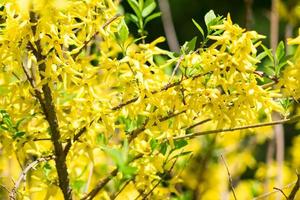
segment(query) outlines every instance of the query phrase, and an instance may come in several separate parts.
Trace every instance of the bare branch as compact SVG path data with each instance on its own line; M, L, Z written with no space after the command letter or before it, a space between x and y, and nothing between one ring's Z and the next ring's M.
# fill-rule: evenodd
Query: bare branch
M235 190L233 185L233 181L231 175L227 164L222 154L221 157L221 158L226 168L227 172L230 185L232 192L233 195L235 200L237 200L236 193L235 195Z
M94 188L87 194L83 197L82 196L81 200L89 200L93 199L104 186L117 175L118 171L117 167L116 169L112 170L107 176L100 180ZM131 162L140 158L144 156L141 154L140 154L136 156L129 162Z
M175 67L172 72L172 74L169 80L169 83L172 81L175 75L178 70L179 67L181 63L184 58L184 57L185 56L181 55Z
M283 196L288 200L288 198L285 193L284 193L282 189L275 187L273 187L273 189L279 191L281 193L282 193Z
M298 191L300 187L300 176L297 172L297 180L285 186L280 189L282 192L285 188L286 189L293 187L293 188L287 199L290 200L294 200L296 195L296 194ZM253 199L254 200L266 199L268 197L280 191L277 189L279 188L275 189L275 191L272 191L261 195Z
M54 157L52 154L51 156L43 157L39 158L31 163L26 167L25 168L22 172L18 179L15 183L13 188L10 193L9 196L11 200L15 200L16 198L17 191L21 184L24 179L25 181L27 173L33 168L39 164L39 163L48 161L55 158Z
M288 200L294 200L298 191L299 191L300 187L300 175L297 171L297 180L291 192L288 197Z
M221 129L211 130L199 132L194 133L181 136L174 137L173 140L177 140L186 138L189 139L199 136L205 135L222 133L226 132L230 132L239 130L243 130L252 128L256 128L260 127L277 125L278 124L291 123L300 120L300 115L298 115L289 119L285 119L271 122L261 123L250 125L225 129Z

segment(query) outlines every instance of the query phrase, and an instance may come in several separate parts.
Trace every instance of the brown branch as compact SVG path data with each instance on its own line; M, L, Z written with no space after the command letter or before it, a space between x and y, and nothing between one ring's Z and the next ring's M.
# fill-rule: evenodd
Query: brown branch
M204 76L211 73L212 72L206 72L208 73L199 74L189 78L179 80L179 81L173 83L169 83L167 84L159 90L157 90L151 91L152 96L153 95L161 92L166 91L169 89L180 85L183 81L192 79L193 80L194 80L202 76ZM135 102L139 99L139 97L135 97L131 99L116 106L111 108L113 111L121 109L123 107ZM145 96L145 98L148 98L148 96Z
M16 199L17 191L21 184L24 179L25 181L27 173L33 168L39 164L39 163L48 161L55 158L53 157L55 156L50 155L52 156L43 157L39 158L31 163L26 167L25 168L22 172L18 179L15 183L14 186L9 195L9 197L11 200L15 200Z
M83 197L82 196L81 200L89 200L93 199L104 186L117 175L118 171L118 168L117 168L113 170L107 175L107 176L100 180L92 190L87 194ZM139 154L136 156L131 160L129 161L132 162L144 156L141 154Z
M297 171L297 180L291 192L288 197L288 200L294 200L298 191L299 191L300 187L300 175Z
M286 189L293 187L293 188L287 199L290 200L294 200L298 191L300 188L300 176L297 172L297 180L285 186L280 189L282 192L285 188ZM254 200L266 199L268 197L280 191L279 190L278 188L273 191L263 194L253 199Z
M72 143L73 143L78 140L80 140L78 139L82 136L81 135L85 133L87 129L87 127L84 127L80 129L77 134L76 133L73 139L74 140L68 139L68 141L64 149L64 154L67 155L72 145Z
M72 58L75 60L79 55L82 51L82 50L86 48L87 46L93 39L95 37L99 34L99 31L98 31L94 33L92 37L88 40L85 41L83 45L78 51L78 52L72 55ZM113 22L115 20L121 16L120 14L117 14L103 24L101 28L103 29Z
M62 143L60 140L61 137L59 127L58 120L56 115L55 106L53 102L52 93L48 83L47 84L42 85L42 89L44 97L44 101L42 98L38 98L39 102L41 105L44 114L49 126L51 134L51 140L54 147L54 151L55 159L56 169L58 176L59 186L62 191L65 200L72 200L72 191L69 185L69 180L66 162L66 156L63 149ZM42 80L45 79L44 73L46 68L45 61L47 57L41 54L42 50L39 39L33 45L30 41L28 44L28 50L32 52L35 57L36 57L37 63L41 63L38 66L40 76ZM30 15L30 21L32 25L31 27L33 34L35 34L37 21L35 13L31 12ZM30 83L33 81L29 79Z
M221 158L226 168L227 172L230 185L232 192L233 195L235 200L237 200L236 194L235 191L233 184L233 182L229 169L227 164L222 154L221 157Z
M129 136L128 141L129 143L138 136L139 133L143 132L146 128L147 122L148 124L149 119L147 119L141 127L132 131L128 134ZM162 117L157 121L162 122L177 116L181 114L186 112L186 110L184 110L176 113L172 113L164 117ZM153 126L156 126L157 124L158 123L154 123Z
M213 119L206 119L204 120L203 120L192 125L187 128L187 130L190 130L196 127L197 126L201 125L212 120Z
M173 137L173 140L186 139L184 138L190 139L199 136L213 134L228 132L236 131L239 130L243 130L252 128L256 128L260 127L277 125L278 124L291 123L300 120L300 115L293 117L292 118L275 121L269 122L261 123L250 125L225 129L221 129L211 130L199 132L194 133L181 136Z
M275 187L273 187L273 189L279 191L281 193L282 193L283 196L288 200L288 198L285 193L284 193L282 189Z

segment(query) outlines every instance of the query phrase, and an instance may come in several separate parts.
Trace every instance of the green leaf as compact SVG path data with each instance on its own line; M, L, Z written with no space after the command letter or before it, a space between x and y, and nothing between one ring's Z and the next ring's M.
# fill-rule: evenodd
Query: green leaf
M187 54L195 50L196 45L197 37L194 37L193 39L188 42L184 42L186 43L182 46L181 50L182 54Z
M156 7L156 2L153 0L146 0L145 5L144 3L144 7L142 13L142 17L144 17L144 18L151 14L155 9Z
M180 140L175 140L174 143L175 149L179 149L187 145L188 143L186 140L182 139Z
M150 145L152 152L155 148L156 150L156 148L158 145L158 141L156 139L152 138L150 141Z
M267 56L267 52L266 53L265 51L261 53L255 58L261 61L263 59Z
M125 20L127 21L131 21L137 25L138 25L138 20L137 16L131 13L127 13L126 15L125 13Z
M142 19L142 17L138 2L135 0L127 0L131 8L132 8L139 19Z
M193 19L192 20L194 24L200 32L203 38L204 38L205 34L204 36L204 32L200 25Z
M206 28L209 28L210 22L216 18L216 16L213 10L210 10L205 16L204 18L206 26L208 27Z
M9 115L6 111L7 110L0 110L0 115L1 113L2 119L1 124L4 125L5 125L9 132L14 133L15 131L15 129L12 121L10 116Z
M160 154L161 152L164 156L166 154L167 150L167 144L168 143L164 142L160 144Z
M78 192L83 192L86 185L86 181L82 180L74 180L72 183L72 189Z
M127 165L125 165L121 167L120 170L123 174L125 179L130 179L133 175L137 173L138 169L138 168Z
M123 44L124 44L126 40L127 40L129 35L129 31L127 26L124 20L122 20L118 27L118 34L119 38L122 43Z
M18 131L14 134L13 139L21 138L24 134L25 136L25 132L23 131Z
M284 57L285 53L285 49L283 41L281 41L278 46L276 50L276 54L275 54L277 62L279 63L282 58Z
M272 53L272 51L263 45L261 45L264 51L264 53L265 51L272 63L274 63L274 59Z
M161 13L159 12L157 12L150 15L151 16L146 17L144 24L146 27L146 24L156 18L161 16Z

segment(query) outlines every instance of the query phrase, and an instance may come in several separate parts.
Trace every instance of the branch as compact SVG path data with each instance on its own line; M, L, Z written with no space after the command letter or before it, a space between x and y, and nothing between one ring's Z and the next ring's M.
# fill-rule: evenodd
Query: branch
M189 78L179 80L179 81L173 83L169 83L167 84L159 90L157 90L151 91L152 96L153 95L161 92L166 91L169 89L180 85L183 81L192 79L193 80L194 80L202 76L204 76L211 73L212 72L206 72L208 73L199 74ZM136 98L133 98L116 106L110 109L114 111L117 110L118 110L125 106L135 102L140 98L138 97L134 97ZM145 98L148 98L148 96L145 96Z
M275 187L273 187L273 189L279 191L281 193L282 193L283 196L288 200L288 198L285 193L284 193L282 189Z
M184 57L185 56L181 55L177 63L176 64L176 65L172 72L171 76L169 80L169 84L173 79L173 78L175 75L181 63L184 58Z
M294 200L298 191L299 191L300 187L300 175L297 171L297 180L291 192L288 197L288 200Z
M129 136L128 141L129 143L138 136L139 133L143 132L146 128L147 122L148 124L149 119L147 119L144 124L140 128L136 129L133 131L132 131L128 134ZM164 117L161 117L159 120L159 122L162 122L177 116L181 114L186 112L186 110L184 110L176 113L172 113ZM157 124L158 123L154 123L153 126L156 126Z
M243 130L253 128L255 128L267 126L271 126L279 124L291 123L300 120L300 115L296 115L298 116L291 117L290 119L285 119L271 122L261 123L250 125L238 127L225 129L221 129L211 130L199 132L194 133L181 136L173 137L173 140L178 140L188 138L186 139L190 139L199 136L212 134L216 134L225 132L229 132L239 130Z
M92 37L88 40L85 41L83 45L78 51L78 52L72 55L72 58L75 60L82 51L82 50L86 48L87 46L93 39L95 37L99 34L99 31L98 31L94 33ZM121 16L120 14L117 14L103 24L101 28L103 29L113 22L115 20Z
M117 168L113 170L107 175L107 176L100 180L94 188L87 194L83 197L82 196L81 200L89 200L93 199L104 186L117 175L118 171L118 168ZM132 162L144 156L141 154L139 154L136 156L131 160L129 161Z
M61 137L59 127L58 120L56 114L55 107L52 96L51 90L47 82L46 84L42 85L42 89L44 97L44 101L42 98L38 98L39 102L41 105L44 114L49 126L51 134L51 140L54 147L54 151L55 159L56 169L58 176L59 186L62 191L65 200L72 200L72 191L69 185L69 180L66 162L66 156L63 149L62 143L60 140ZM45 70L46 68L45 61L48 57L41 54L42 50L39 39L34 42L34 46L31 42L28 42L28 50L31 51L36 58L38 65L39 73L42 80L45 79ZM31 27L33 33L35 33L36 29L37 20L34 12L30 12L30 21L33 25Z
M222 154L221 157L221 158L226 168L227 172L230 185L232 192L233 195L235 200L237 200L237 199L234 188L233 183L233 182L229 169L227 164Z
M282 190L287 189L293 187L292 191L291 192L287 198L289 200L294 200L296 196L296 194L298 191L300 187L300 176L297 172L297 180L285 186L280 189L278 188L274 188L275 190L261 195L253 199L254 200L266 199L268 197L280 191L284 191Z
M29 171L33 168L37 166L39 163L48 161L55 158L52 155L50 156L39 158L31 163L26 167L25 168L22 172L17 181L16 181L14 186L9 195L9 196L11 200L15 200L16 198L17 191L20 186L21 182L26 179L26 176Z

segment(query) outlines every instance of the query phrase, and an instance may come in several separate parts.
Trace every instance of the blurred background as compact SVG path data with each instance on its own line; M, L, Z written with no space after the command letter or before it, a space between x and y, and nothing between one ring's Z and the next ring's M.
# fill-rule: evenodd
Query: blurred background
M249 30L255 30L259 33L265 35L270 35L270 27L272 4L272 0L158 0L159 7L156 9L167 15L162 4L168 4L179 45L181 45L186 41L191 39L198 34L197 28L193 25L192 20L193 19L199 23L203 27L205 27L204 18L205 14L210 10L214 10L215 13L219 15L225 16L230 13L233 21L241 26L246 28ZM300 0L276 0L277 4L277 9L279 20L279 27L278 31L279 35L279 40L283 40L287 35L288 37L294 32L295 32L300 23ZM157 19L148 24L146 29L152 33L146 38L150 41L160 36L165 34L163 26L162 18L157 18ZM120 2L126 11L132 12L126 0ZM270 42L267 38L264 43L269 46ZM132 31L135 27L131 26ZM166 44L164 47L169 48Z

